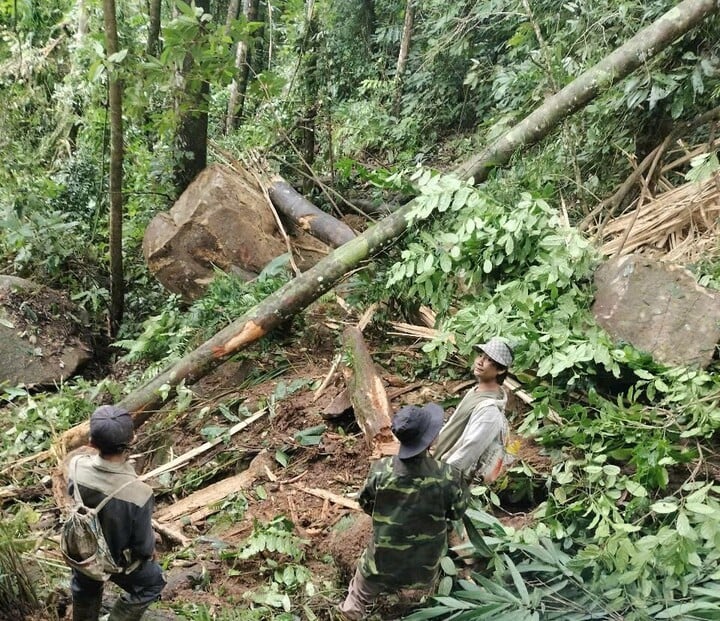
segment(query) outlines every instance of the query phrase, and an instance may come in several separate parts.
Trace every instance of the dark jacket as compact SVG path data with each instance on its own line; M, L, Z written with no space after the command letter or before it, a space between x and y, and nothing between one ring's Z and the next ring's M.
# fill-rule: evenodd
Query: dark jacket
M439 562L446 550L448 521L460 519L466 508L466 499L456 471L447 464L442 463L423 453L406 461L396 457L387 457L374 463L359 497L360 507L373 518L373 539L361 557L359 567L363 576L370 581L383 584L387 589L420 585L427 586L438 574Z
M137 561L143 561L153 557L155 546L155 538L151 523L154 504L152 488L138 479L131 463L127 462L120 464L105 460L96 455L81 455L71 460L68 471L70 496L74 491L74 484L78 484L80 493L85 505L92 508L98 505L103 499L128 481L134 481L123 489L104 506L99 515L102 530L114 559L119 566L126 567Z

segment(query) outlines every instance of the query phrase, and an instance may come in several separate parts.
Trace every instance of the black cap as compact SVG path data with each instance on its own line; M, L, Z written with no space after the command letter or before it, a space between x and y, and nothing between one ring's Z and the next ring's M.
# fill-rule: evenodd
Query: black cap
M391 430L401 443L398 455L403 460L417 455L429 447L438 434L443 423L443 408L435 403L430 403L424 406L409 405L402 408L396 413L391 422Z
M94 411L90 419L90 441L102 452L112 454L120 453L127 449L134 436L134 424L131 415L125 409L110 405L103 405Z

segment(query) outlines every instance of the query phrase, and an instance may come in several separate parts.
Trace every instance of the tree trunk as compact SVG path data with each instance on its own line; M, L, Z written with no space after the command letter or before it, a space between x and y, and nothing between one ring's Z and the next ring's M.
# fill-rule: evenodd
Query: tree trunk
M237 128L244 113L245 96L247 89L250 72L251 49L248 43L244 41L238 41L236 50L235 65L237 73L237 78L233 80L229 87L229 95L225 125L225 133L229 134L232 130ZM243 14L247 22L255 21L258 8L258 0L243 0Z
M147 56L157 57L160 51L160 38L159 40L161 21L161 4L162 0L150 0L149 5L149 17L148 34L146 50Z
M400 101L402 94L402 83L410 47L414 23L414 9L413 0L407 0L406 5L402 39L396 69L394 102L393 107L396 115L399 111Z
M291 281L194 350L124 398L119 405L133 413L154 408L164 400L162 395L167 385L172 387L184 382L189 385L220 363L223 357L245 348L291 317L328 291L361 261L385 249L407 229L409 212L414 208L411 201L338 249L310 269ZM543 124L541 133L524 119L484 151L484 158L475 158L457 169L473 177L475 184L483 181L491 167L505 165L513 153L502 145L515 144L520 148L547 135L564 117L553 113L561 104L553 96L529 116L548 118L548 122ZM685 0L633 38L635 54L640 58L658 53L675 39L688 31L714 10L717 0ZM88 424L84 423L64 433L60 441L65 448L75 448L87 440ZM598 91L592 83L588 84L583 75L579 77L591 92L590 98L577 92L572 83L562 91L589 101ZM601 61L606 71L614 77L611 83L622 77L614 66ZM666 33L671 28L673 36L658 37L658 32ZM565 105L569 115L578 108ZM617 58L617 51L627 48L628 43L610 55ZM647 47L639 47L639 41L647 41Z
M351 326L345 329L343 336L344 347L350 358L352 367L350 377L346 380L355 417L364 434L366 443L375 457L397 453L397 441L390 429L392 415L390 402L366 345L361 332L357 327Z
M75 35L76 40L81 44L83 43L88 31L88 14L85 0L77 0L76 8L77 16L77 27Z
M271 201L278 211L288 218L299 227L318 239L334 248L341 246L354 238L355 234L349 226L325 212L321 210L295 191L293 187L282 178L275 178L268 190Z
M474 177L476 184L486 179L489 172L494 167L504 165L518 148L534 143L548 134L550 130L562 120L580 109L601 92L616 83L663 50L679 37L693 28L720 6L719 0L684 0L653 23L639 32L627 42L545 101L542 105L478 155L471 158L459 166L455 171L462 178Z
M180 119L177 130L175 143L177 155L177 161L174 172L174 179L177 195L181 194L198 174L207 166L208 105L210 90L210 85L206 80L202 80L199 87L192 88L192 81L187 81L187 86L180 103L179 110ZM188 52L183 61L182 73L185 77L190 73L195 63L193 56ZM206 13L210 13L210 0L196 0L194 4Z
M109 71L110 144L110 157L109 186L110 204L109 227L109 245L111 288L110 333L112 337L116 335L123 316L124 306L124 282L122 248L123 204L122 188L123 174L123 157L122 84L117 75L117 69L111 65ZM114 0L104 0L104 25L106 44L106 56L110 57L118 52L117 24Z

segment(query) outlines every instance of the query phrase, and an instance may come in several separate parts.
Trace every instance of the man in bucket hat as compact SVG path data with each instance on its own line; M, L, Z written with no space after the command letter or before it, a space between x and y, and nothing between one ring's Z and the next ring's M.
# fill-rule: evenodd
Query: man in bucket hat
M433 456L449 464L461 472L467 483L479 472L489 483L498 473L498 466L502 465L497 459L503 460L509 429L505 413L507 397L502 386L513 360L513 349L500 337L493 337L486 342L475 346L479 353L474 361L473 372L477 383L467 393L440 432Z
M77 484L84 506L97 507L108 496L112 496L99 513L100 524L111 554L116 564L123 569L122 573L112 574L109 579L126 591L116 602L110 612L108 621L139 621L150 604L159 598L165 584L161 568L154 559L155 537L151 523L154 501L152 489L138 479L132 464L128 460L129 447L134 438L134 426L132 418L128 412L116 406L106 405L96 409L90 418L90 445L98 450L98 455L81 454L71 460L69 466L69 490L71 497ZM97 621L100 613L104 583L73 569L71 583L73 606L73 621Z
M443 422L443 410L439 405L431 403L423 407L412 405L401 408L392 419L391 430L400 442L398 455L384 458L374 463L358 498L361 508L373 518L373 537L360 559L346 598L338 608L345 618L353 620L366 618L366 609L381 592L410 587L428 588L437 578L440 560L447 548L448 521L460 519L466 508L466 499L457 473L449 466L430 457L427 450L437 436Z

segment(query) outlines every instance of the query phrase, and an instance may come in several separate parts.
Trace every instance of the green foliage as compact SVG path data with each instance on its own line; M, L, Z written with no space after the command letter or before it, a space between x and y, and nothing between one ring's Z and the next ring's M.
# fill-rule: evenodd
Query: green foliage
M9 618L16 618L40 612L44 608L42 588L38 583L40 568L34 557L37 541L30 531L31 524L37 521L38 515L29 511L21 510L13 515L7 512L3 512L3 522L0 526L0 614Z
M218 270L205 295L193 303L187 313L181 310L179 297L170 297L161 313L148 319L143 322L143 332L136 339L123 339L116 342L116 346L128 350L125 359L129 361L145 360L158 363L162 367L179 358L190 349L216 332L223 326L238 318L255 306L285 283L288 277L281 273L262 276L250 282Z
M82 382L55 394L33 394L25 389L6 389L3 398L10 403L0 411L0 423L4 431L1 437L0 454L6 462L19 456L37 453L49 447L57 432L68 428L86 419L91 414L91 405L82 399L83 391L88 388ZM101 391L109 385L102 384L96 389L89 389L90 393Z
M266 585L253 591L246 592L244 597L255 604L271 609L281 609L288 613L293 609L291 595L300 592L309 597L314 596L315 588L311 580L312 574L302 563L305 557L305 547L309 542L298 537L294 531L294 525L285 517L279 516L265 524L254 519L252 533L238 550L227 550L222 553L223 558L237 562L257 559L261 560L260 573L269 576ZM239 570L231 570L231 575Z

